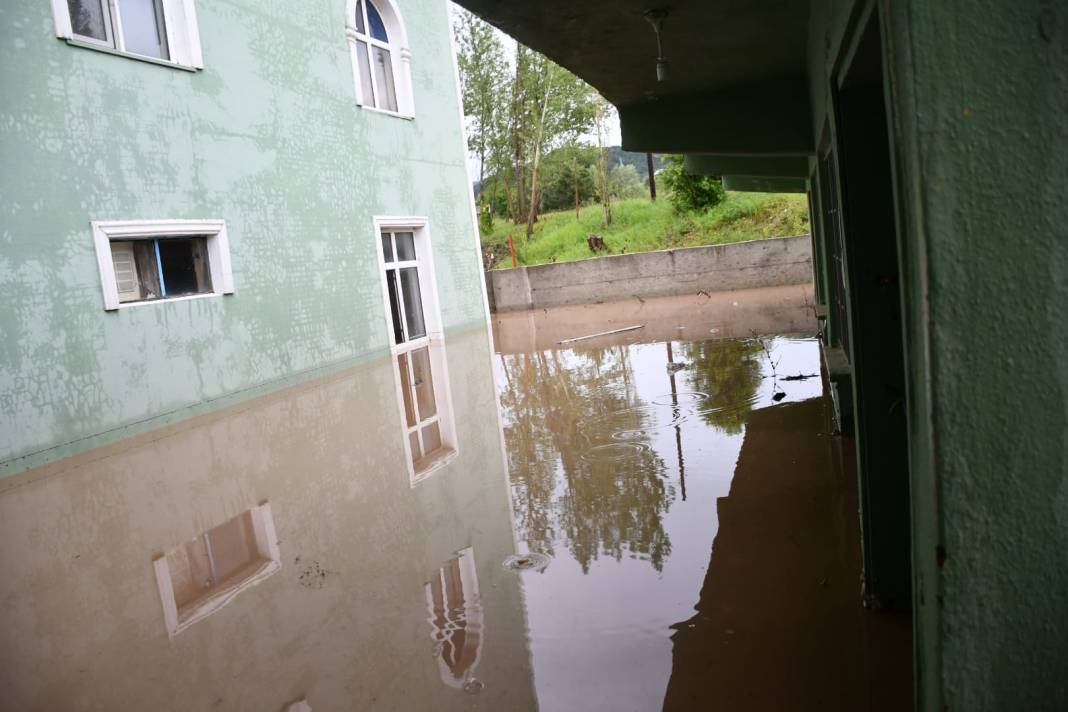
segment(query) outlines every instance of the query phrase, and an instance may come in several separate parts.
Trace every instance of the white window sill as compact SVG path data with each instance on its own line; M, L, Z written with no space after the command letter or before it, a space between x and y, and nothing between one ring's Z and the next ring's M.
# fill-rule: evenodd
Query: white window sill
M455 448L444 447L429 456L422 459L416 463L418 466L410 486L414 487L426 479L433 473L443 468L452 462L457 457L458 452Z
M232 583L224 586L210 595L186 606L179 611L177 625L170 635L176 635L195 623L205 618L220 609L236 597L241 592L261 582L282 568L279 562L270 560L263 560L246 569L235 574L231 578Z
M221 293L211 292L209 293L197 294L157 299L144 300L131 302L120 302L118 308L119 310L150 305L196 300L200 299L225 296Z
M98 51L103 53L143 62L195 73L199 71L196 67L180 64L175 62L133 53L120 51L112 47L87 41L81 40L75 37L61 38L68 44L76 47Z
M415 117L409 114L404 114L399 112L382 109L361 104L357 104L357 107L366 111L390 116L406 120L413 121Z

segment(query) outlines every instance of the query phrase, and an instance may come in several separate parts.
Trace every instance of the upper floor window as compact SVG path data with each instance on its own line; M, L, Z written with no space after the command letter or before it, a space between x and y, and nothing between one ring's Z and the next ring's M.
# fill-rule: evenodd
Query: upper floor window
M380 244L379 254L387 322L390 328L392 353L410 478L413 484L449 460L456 450L445 349L431 257L430 241L424 221L376 219Z
M355 78L357 101L361 106L409 117L413 117L410 74L410 52L407 46L406 35L399 13L390 0L356 0L350 3L347 31Z
M73 43L109 49L142 58L147 58L189 67L203 67L197 29L194 0L52 0L57 35Z

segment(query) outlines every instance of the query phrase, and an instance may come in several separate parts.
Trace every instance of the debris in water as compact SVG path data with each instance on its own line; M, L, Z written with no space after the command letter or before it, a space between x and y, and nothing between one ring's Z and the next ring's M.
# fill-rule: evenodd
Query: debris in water
M503 563L503 567L507 569L523 571L528 570L542 571L548 566L552 559L549 555L538 552L532 552L524 554L518 554L512 555L506 558Z
M671 362L666 365L668 371L673 373L681 370L685 368L688 364Z
M782 391L778 391L772 395L772 399L774 402L778 402L785 398L786 393Z
M817 377L817 374L802 374L798 373L800 374L790 376L786 376L781 380L788 381L801 381Z
M477 694L483 690L485 686L484 683L476 678L472 678L463 684L462 688L465 693L472 694Z
M557 343L561 344L567 344L578 341L630 331L644 328L644 324L642 325L635 325L607 331L571 338L562 340Z

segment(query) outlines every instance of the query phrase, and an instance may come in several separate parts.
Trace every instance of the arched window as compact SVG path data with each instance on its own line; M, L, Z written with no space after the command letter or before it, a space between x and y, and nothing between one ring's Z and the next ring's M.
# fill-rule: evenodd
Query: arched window
M357 102L362 106L410 117L414 115L410 79L410 51L407 46L406 33L398 11L390 0L350 0L347 29L356 87Z

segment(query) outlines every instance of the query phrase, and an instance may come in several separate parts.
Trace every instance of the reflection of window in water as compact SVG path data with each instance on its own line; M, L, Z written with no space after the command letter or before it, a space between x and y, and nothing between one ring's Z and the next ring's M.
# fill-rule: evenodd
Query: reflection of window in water
M482 687L473 674L479 660L482 641L482 610L472 548L466 548L448 561L425 586L435 654L442 679L449 686L470 690L472 686Z

